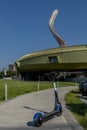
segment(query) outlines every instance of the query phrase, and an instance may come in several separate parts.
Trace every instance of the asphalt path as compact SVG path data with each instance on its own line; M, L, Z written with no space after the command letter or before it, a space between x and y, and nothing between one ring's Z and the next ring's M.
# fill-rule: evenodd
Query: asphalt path
M69 87L58 88L58 93L63 109L63 114L60 116L55 117L52 119L42 124L42 126L38 128L38 126L37 128L33 122L33 116L37 111L48 112L52 111L54 107L54 93L53 89L51 89L35 92L28 94L23 95L6 102L0 103L0 130L38 130L36 129L43 130L78 130L83 130L83 129L71 113L68 109L65 104L64 97L65 94L72 90L78 88L76 87L71 87L73 86Z

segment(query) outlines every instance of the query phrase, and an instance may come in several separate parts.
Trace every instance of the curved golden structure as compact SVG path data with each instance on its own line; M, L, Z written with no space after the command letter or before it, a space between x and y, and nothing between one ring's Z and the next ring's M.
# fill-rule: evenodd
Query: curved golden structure
M17 68L19 71L20 72L24 72L41 71L49 71L53 70L66 71L72 71L83 70L87 69L87 46L85 45L80 45L78 46L70 46L58 48L54 48L45 50L38 51L36 52L30 53L21 57L16 63Z
M52 14L49 20L49 28L54 37L59 44L60 47L64 47L65 46L65 42L63 40L58 34L55 30L54 27L54 25L55 19L58 13L58 11L59 10L55 9Z

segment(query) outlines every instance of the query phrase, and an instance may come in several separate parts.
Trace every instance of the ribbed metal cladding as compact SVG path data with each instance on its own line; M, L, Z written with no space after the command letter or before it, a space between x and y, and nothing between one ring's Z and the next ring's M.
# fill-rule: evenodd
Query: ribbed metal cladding
M75 69L75 66L76 66L76 69L78 67L80 68L78 69L82 69L86 68L87 64L87 49L86 45L81 45L83 46L79 45L81 46L73 46L69 47L68 45L68 47L56 48L45 50L40 51L29 54L26 55L20 58L16 63L17 68L21 70L20 71L24 69L24 70L28 71L26 70L33 70L35 69L36 71L38 66L38 70L41 69L39 70L43 69L41 70L45 69L44 70L48 68L49 70L49 67L53 69L58 69L56 70L60 69L61 65L63 67L65 67L61 69L66 69L67 67L67 70L71 68L68 67L73 66L74 66ZM55 65L55 63L51 63L49 59L49 57L52 58L52 57L56 57L58 61ZM78 64L80 66L77 66L76 65Z

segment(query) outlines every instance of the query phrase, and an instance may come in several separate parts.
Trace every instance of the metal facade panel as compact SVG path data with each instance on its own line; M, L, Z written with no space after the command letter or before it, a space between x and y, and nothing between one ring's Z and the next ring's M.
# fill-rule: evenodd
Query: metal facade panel
M61 54L62 56L62 63L87 63L87 51L83 50L79 51L75 51L69 52L65 52Z

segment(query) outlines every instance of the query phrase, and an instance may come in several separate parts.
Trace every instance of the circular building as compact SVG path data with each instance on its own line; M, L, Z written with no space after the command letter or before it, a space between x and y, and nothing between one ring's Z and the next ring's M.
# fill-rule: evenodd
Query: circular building
M38 79L38 76L39 74L42 75L47 72L52 71L82 71L87 69L87 46L85 45L82 45L78 46L74 46L58 48L51 49L45 50L40 51L28 54L20 58L16 63L17 69L21 74L22 77L26 80L35 79L33 78Z
M63 71L61 72L78 71L86 71L87 69L87 45L71 46L66 46L65 42L63 40L58 34L55 30L54 27L54 22L56 17L58 13L58 10L54 10L51 17L50 16L49 23L49 28L52 34L56 40L59 44L60 47L58 48L49 49L35 52L25 55L19 59L18 60L16 63L17 70L21 73L21 77L25 80L39 80L39 78L45 80L46 76L46 73L48 73L52 71L56 71L58 72Z

